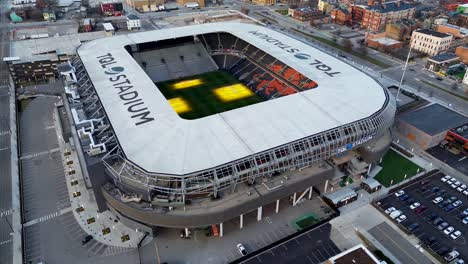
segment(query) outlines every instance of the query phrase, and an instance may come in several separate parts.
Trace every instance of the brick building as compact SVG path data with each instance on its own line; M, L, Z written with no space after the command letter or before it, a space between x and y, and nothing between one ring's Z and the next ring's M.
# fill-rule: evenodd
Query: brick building
M365 9L364 14L362 18L361 27L366 28L370 27L370 31L371 30L377 31L385 29L386 24L394 23L399 20L404 19L414 19L415 12L415 8L411 5L401 1L387 2L383 2L377 3L372 0L370 0L369 5L367 9Z
M296 9L290 8L288 10L288 15L297 20L302 22L307 21L312 21L310 20L321 18L323 15L322 11L318 9L313 9L309 7L300 7L298 8L294 8Z
M352 13L349 11L352 11L347 9L343 9L337 8L339 9L334 9L332 10L330 15L333 23L335 23L341 25L351 25L352 23Z

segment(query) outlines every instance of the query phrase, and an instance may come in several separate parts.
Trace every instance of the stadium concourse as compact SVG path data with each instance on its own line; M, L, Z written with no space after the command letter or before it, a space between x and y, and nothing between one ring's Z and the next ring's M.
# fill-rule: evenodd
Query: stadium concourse
M395 113L395 103L385 88L366 74L304 43L267 28L253 24L223 23L197 25L124 35L84 43L77 50L78 55L69 63L59 67L67 83L67 93L73 119L92 184L97 194L100 210L110 209L125 223L154 235L158 227L181 228L196 228L216 225L223 235L223 222L240 216L242 228L242 215L255 210L258 219L262 219L262 206L276 203L276 212L280 201L291 197L293 206L302 199L327 188L328 181L339 171L347 168L346 161L338 167L334 159L355 156L368 166L379 160L391 142L389 129L393 122Z

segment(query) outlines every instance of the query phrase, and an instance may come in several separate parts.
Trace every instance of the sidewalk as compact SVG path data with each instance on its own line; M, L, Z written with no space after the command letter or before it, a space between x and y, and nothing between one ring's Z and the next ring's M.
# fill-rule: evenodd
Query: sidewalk
M455 177L464 178L467 183L468 181L468 176L455 169L443 162L437 159L415 145L400 134L395 130L393 132L394 136L395 134L396 140L394 143L412 153L415 155L411 160L421 167L425 166L424 168L428 171L434 169L439 169L445 173ZM421 162L419 164L415 162Z
M91 188L87 190L76 151L73 150L70 144L65 142L61 133L61 126L57 109L54 113L54 121L64 168L67 181L68 192L71 203L71 209L77 221L85 232L93 236L94 239L106 245L130 248L137 248L139 242L145 234L129 228L124 225L108 210L102 213L98 213L98 209L95 201L95 197ZM125 241L121 239L124 235L128 235L129 240ZM109 234L103 234L103 229L109 228ZM76 209L82 207L84 210L78 213ZM72 186L74 179L79 183ZM81 193L78 197L74 197L77 193ZM68 151L69 155L65 155ZM78 142L74 144L80 144Z

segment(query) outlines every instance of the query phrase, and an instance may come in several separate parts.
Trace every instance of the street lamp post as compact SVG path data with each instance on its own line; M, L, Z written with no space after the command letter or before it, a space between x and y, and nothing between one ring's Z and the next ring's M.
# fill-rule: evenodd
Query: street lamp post
M412 50L412 41L410 41L410 47L405 64L401 78L399 84L397 92L396 97L395 96L397 103L399 99L398 99L405 75L409 61L411 52Z

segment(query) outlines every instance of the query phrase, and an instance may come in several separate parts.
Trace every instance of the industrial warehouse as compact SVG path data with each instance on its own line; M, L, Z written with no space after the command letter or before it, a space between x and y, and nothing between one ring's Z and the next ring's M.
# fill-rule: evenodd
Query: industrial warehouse
M93 185L102 198L102 208L109 208L125 223L147 231L154 235L158 227L191 228L218 225L222 234L222 223L254 210L261 219L262 207L294 195L293 205L299 197L325 189L335 170L333 160L354 152L359 154L359 160L370 166L381 158L391 143L390 128L393 123L396 108L394 100L377 81L353 67L300 41L264 27L248 24L222 22L182 27L117 36L110 39L98 39L81 45L69 66L59 69L68 81L68 103L74 124Z

